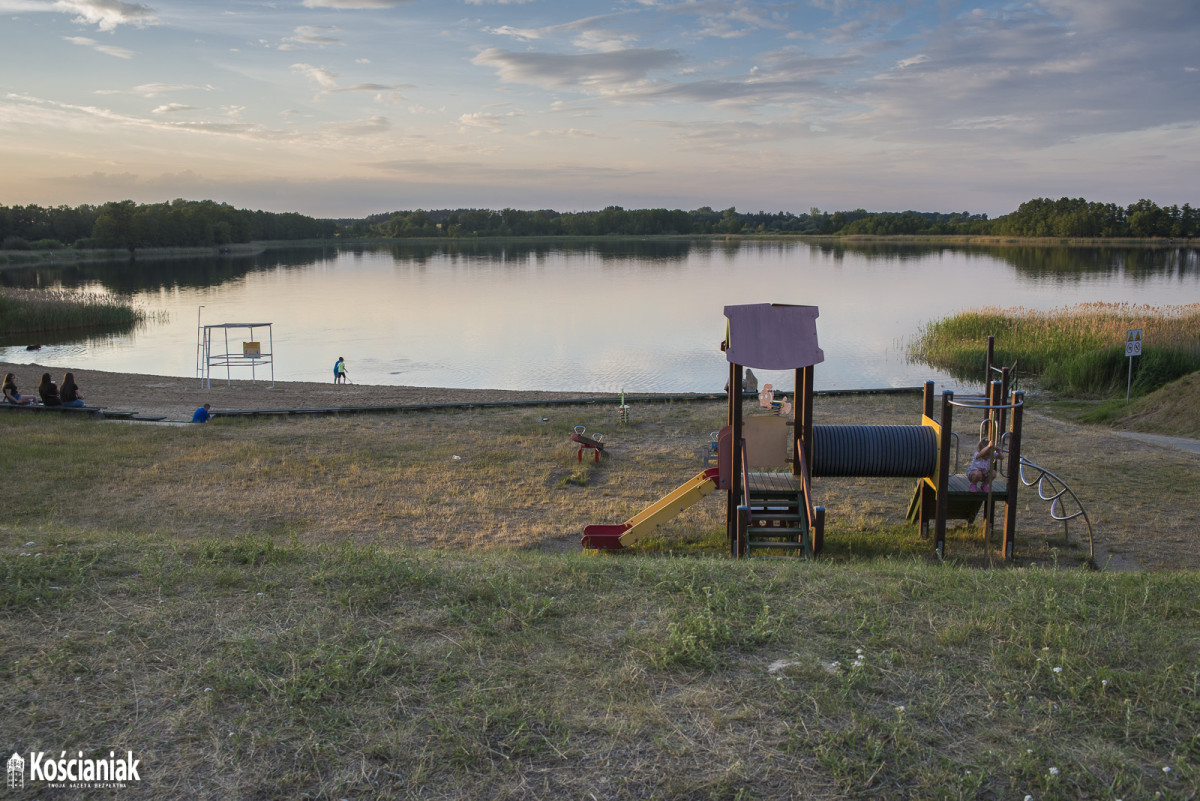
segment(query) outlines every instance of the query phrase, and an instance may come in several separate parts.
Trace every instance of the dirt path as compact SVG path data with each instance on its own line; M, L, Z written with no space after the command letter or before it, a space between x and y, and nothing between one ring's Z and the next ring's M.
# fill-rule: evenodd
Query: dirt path
M1200 455L1200 440L1189 438L1128 431L1116 430L1116 434L1145 442L1185 451L1195 454Z

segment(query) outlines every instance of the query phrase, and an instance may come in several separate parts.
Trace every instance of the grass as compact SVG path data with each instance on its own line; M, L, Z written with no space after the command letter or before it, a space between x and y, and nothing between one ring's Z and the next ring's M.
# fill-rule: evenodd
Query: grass
M39 334L71 330L94 329L126 330L145 320L145 312L135 308L126 300L114 296L53 290L0 288L0 335Z
M1101 413L1095 415L1095 419L1085 416L1084 422L1103 422L1111 420L1117 426L1131 430L1194 438L1200 438L1200 373L1193 373L1167 385L1149 395L1135 400L1130 404L1107 404L1108 408Z
M10 414L0 417L7 447L6 518L0 528L0 699L14 751L135 751L143 781L122 791L130 797L752 799L803 798L1194 798L1200 781L1200 678L1194 658L1200 636L1194 462L1138 445L1115 448L1116 435L1039 417L1028 424L1026 452L1065 471L1089 501L1110 547L1136 541L1178 571L1095 573L1072 568L1082 560L1025 490L1015 566L987 571L978 528L953 526L945 565L903 520L911 481L818 479L819 500L830 510L829 559L726 558L720 493L680 515L650 547L615 557L585 556L576 543L586 522L619 522L694 474L724 404L637 406L627 427L616 424L614 408L486 410L344 418L219 419L205 426L150 426ZM920 400L904 397L817 398L819 422L913 422ZM601 463L578 462L569 435L576 424L607 434Z
M948 370L960 378L978 379L985 367L987 335L995 335L995 365L1017 364L1021 374L1038 376L1043 387L1060 394L1095 397L1125 393L1129 363L1124 347L1128 329L1141 328L1144 333L1144 352L1133 363L1133 392L1141 396L1200 368L1200 304L1159 307L1106 303L1091 303L1047 311L991 307L970 310L927 324L908 350L910 358Z
M716 557L600 559L573 554L388 551L373 546L276 544L247 538L182 545L117 543L81 563L78 555L94 547L74 540L38 558L7 556L9 576L39 586L39 596L4 589L4 709L16 749L131 749L142 761L142 780L131 797L657 798L1096 797L1192 798L1200 778L1196 600L1200 586L1195 574L1091 574L1041 569L988 572L898 559L863 567L784 560L734 562Z

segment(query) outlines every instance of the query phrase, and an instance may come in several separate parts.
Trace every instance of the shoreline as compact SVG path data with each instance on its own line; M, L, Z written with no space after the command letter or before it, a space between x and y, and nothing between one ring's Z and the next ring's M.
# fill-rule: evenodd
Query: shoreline
M0 362L0 372L13 373L23 394L34 393L41 374L48 372L59 385L65 372L72 372L87 406L114 412L136 413L146 419L157 417L173 422L189 421L196 408L208 402L218 417L224 410L249 413L294 410L384 411L389 407L522 404L542 402L567 402L612 401L614 407L620 403L620 392L478 389L427 387L320 382L232 380L228 386L223 380L203 389L198 378L108 371L5 362ZM627 400L705 400L724 403L726 395L723 391L710 393L694 392L653 392L626 395ZM922 392L922 386L818 390L816 396L903 394Z
M22 393L35 393L41 374L49 372L54 383L60 383L65 372L72 372L87 406L122 412L132 412L149 417L162 417L172 421L189 421L195 409L205 403L212 404L213 409L262 410L307 409L359 406L372 407L427 404L554 400L576 398L616 399L616 393L559 392L488 389L458 389L348 383L339 385L328 382L263 381L233 380L229 384L213 382L210 388L201 388L200 379L137 373L124 373L76 368L0 362L0 371L13 374Z

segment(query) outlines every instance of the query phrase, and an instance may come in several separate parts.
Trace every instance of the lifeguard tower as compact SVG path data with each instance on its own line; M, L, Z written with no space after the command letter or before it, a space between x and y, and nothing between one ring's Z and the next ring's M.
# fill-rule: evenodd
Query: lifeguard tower
M198 366L202 388L210 388L212 369L225 367L227 386L231 384L233 367L249 367L251 382L256 383L257 369L270 366L270 388L274 387L273 352L273 334L272 323L223 323L212 325L203 325L200 330L201 340L198 350ZM261 333L264 328L267 336L266 348L264 350ZM230 331L234 332L232 347L230 337Z

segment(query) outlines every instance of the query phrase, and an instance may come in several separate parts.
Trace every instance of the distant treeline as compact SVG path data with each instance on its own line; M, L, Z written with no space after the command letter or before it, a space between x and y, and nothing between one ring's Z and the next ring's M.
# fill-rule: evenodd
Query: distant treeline
M466 209L399 211L342 223L345 235L393 238L428 237L597 235L782 234L895 236L900 235L950 236L957 235L1078 238L1189 238L1200 235L1200 214L1188 204L1163 208L1145 199L1126 207L1065 198L1059 200L1031 199L1010 215L989 219L986 214L922 212L869 212L862 209L829 213L813 208L806 214L757 212L744 214L732 207L718 212L706 206L692 211L657 209L627 210L615 205L599 211L577 212Z
M329 239L337 235L340 225L332 220L320 220L296 213L278 213L237 209L229 205L212 201L189 201L178 199L169 203L137 204L130 200L106 203L100 206L83 205L75 207L0 206L0 249L61 249L65 247L115 249L215 246L266 240Z
M1161 207L1146 199L1126 207L1068 198L1054 200L1039 198L1024 203L1015 212L990 220L986 214L923 212L869 212L862 209L829 213L813 208L808 213L715 211L708 206L693 210L644 209L629 210L613 205L599 211L574 212L472 209L399 211L355 219L318 219L299 214L242 210L217 202L175 200L169 203L140 205L128 200L96 206L0 206L0 249L195 247L225 245L252 241L380 237L385 238L524 236L685 235L726 234L993 236L1079 238L1190 238L1200 235L1200 214L1189 205Z

